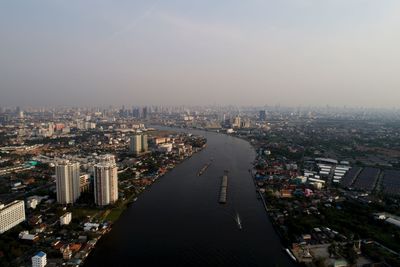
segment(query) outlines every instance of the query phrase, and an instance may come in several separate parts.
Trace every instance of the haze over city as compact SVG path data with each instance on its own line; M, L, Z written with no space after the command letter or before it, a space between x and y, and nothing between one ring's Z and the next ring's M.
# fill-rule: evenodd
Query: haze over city
M400 67L400 32L399 1L349 0L219 1L40 1L0 1L0 105L21 106L78 105L138 105L142 104L189 105L215 104L220 105L278 105L298 106L315 105L385 107L396 107L400 96L398 71Z
M256 0L148 1L70 0L0 1L0 267L108 267L112 266L165 267L243 266L260 267L400 267L400 74L400 0Z

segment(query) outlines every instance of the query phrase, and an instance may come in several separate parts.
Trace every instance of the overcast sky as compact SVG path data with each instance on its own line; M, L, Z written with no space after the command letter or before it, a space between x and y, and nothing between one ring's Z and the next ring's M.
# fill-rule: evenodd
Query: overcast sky
M154 1L58 0L0 0L0 105L42 106L69 105L112 105L183 104L288 105L297 106L316 105L398 107L400 102L400 0L197 0Z

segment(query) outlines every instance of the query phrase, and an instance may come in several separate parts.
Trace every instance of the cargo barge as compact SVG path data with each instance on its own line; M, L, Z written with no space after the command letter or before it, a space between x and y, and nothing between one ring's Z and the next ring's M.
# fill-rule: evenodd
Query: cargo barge
M204 173L211 164L212 160L212 158L209 163L205 164L201 170L199 171L197 175L200 176L203 174L204 174Z
M227 199L227 191L228 181L228 177L229 176L226 175L222 176L221 187L220 192L219 203L224 204L226 203Z

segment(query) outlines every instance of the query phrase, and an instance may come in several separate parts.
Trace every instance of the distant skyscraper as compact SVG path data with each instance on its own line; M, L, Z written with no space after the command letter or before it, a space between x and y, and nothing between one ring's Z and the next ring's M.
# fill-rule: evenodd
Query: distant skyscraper
M130 153L137 155L141 153L142 147L141 136L138 134L136 134L130 137Z
M250 128L251 124L249 119L247 118L243 119L245 120L241 120L241 123L240 128Z
M19 111L18 116L21 120L22 119L24 118L24 111L20 110L22 111Z
M64 160L56 164L56 179L57 195L57 199L58 203L63 204L68 204L73 203L79 198L80 194L80 167L79 163L74 163L67 160Z
M1 234L17 225L25 220L25 208L24 201L20 200L16 200L16 201L10 203L6 205L2 204L0 204L0 234Z
M94 189L95 203L100 206L103 206L115 203L118 199L118 182L117 167L115 161L115 157L112 155L105 155L99 158L99 162L95 165L94 170Z
M266 111L265 110L261 110L260 112L259 110L259 120L262 121L266 121Z
M148 139L147 135L143 134L136 134L130 137L130 153L137 155L141 153L149 151L148 150Z
M52 136L54 134L54 130L55 126L53 122L49 122L48 125L48 136Z
M148 109L149 108L145 107L143 109L142 117L145 119L149 118L148 117Z
M234 128L240 128L241 126L241 118L238 116L237 115L234 119L232 126Z
M128 111L130 110L125 109L125 106L122 106L122 109L120 109L119 114L121 117L128 117L130 112Z
M137 118L141 117L140 116L140 109L138 108L133 108L132 111L132 117Z

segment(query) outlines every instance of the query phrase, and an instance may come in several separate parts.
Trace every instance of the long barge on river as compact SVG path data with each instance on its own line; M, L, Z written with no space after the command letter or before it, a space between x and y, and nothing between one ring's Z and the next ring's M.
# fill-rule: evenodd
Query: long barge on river
M219 203L224 204L226 203L227 199L227 192L228 182L228 178L227 174L226 174L222 176L220 192Z
M211 164L213 160L212 158L209 163L205 164L198 173L197 175L200 176L206 171Z

